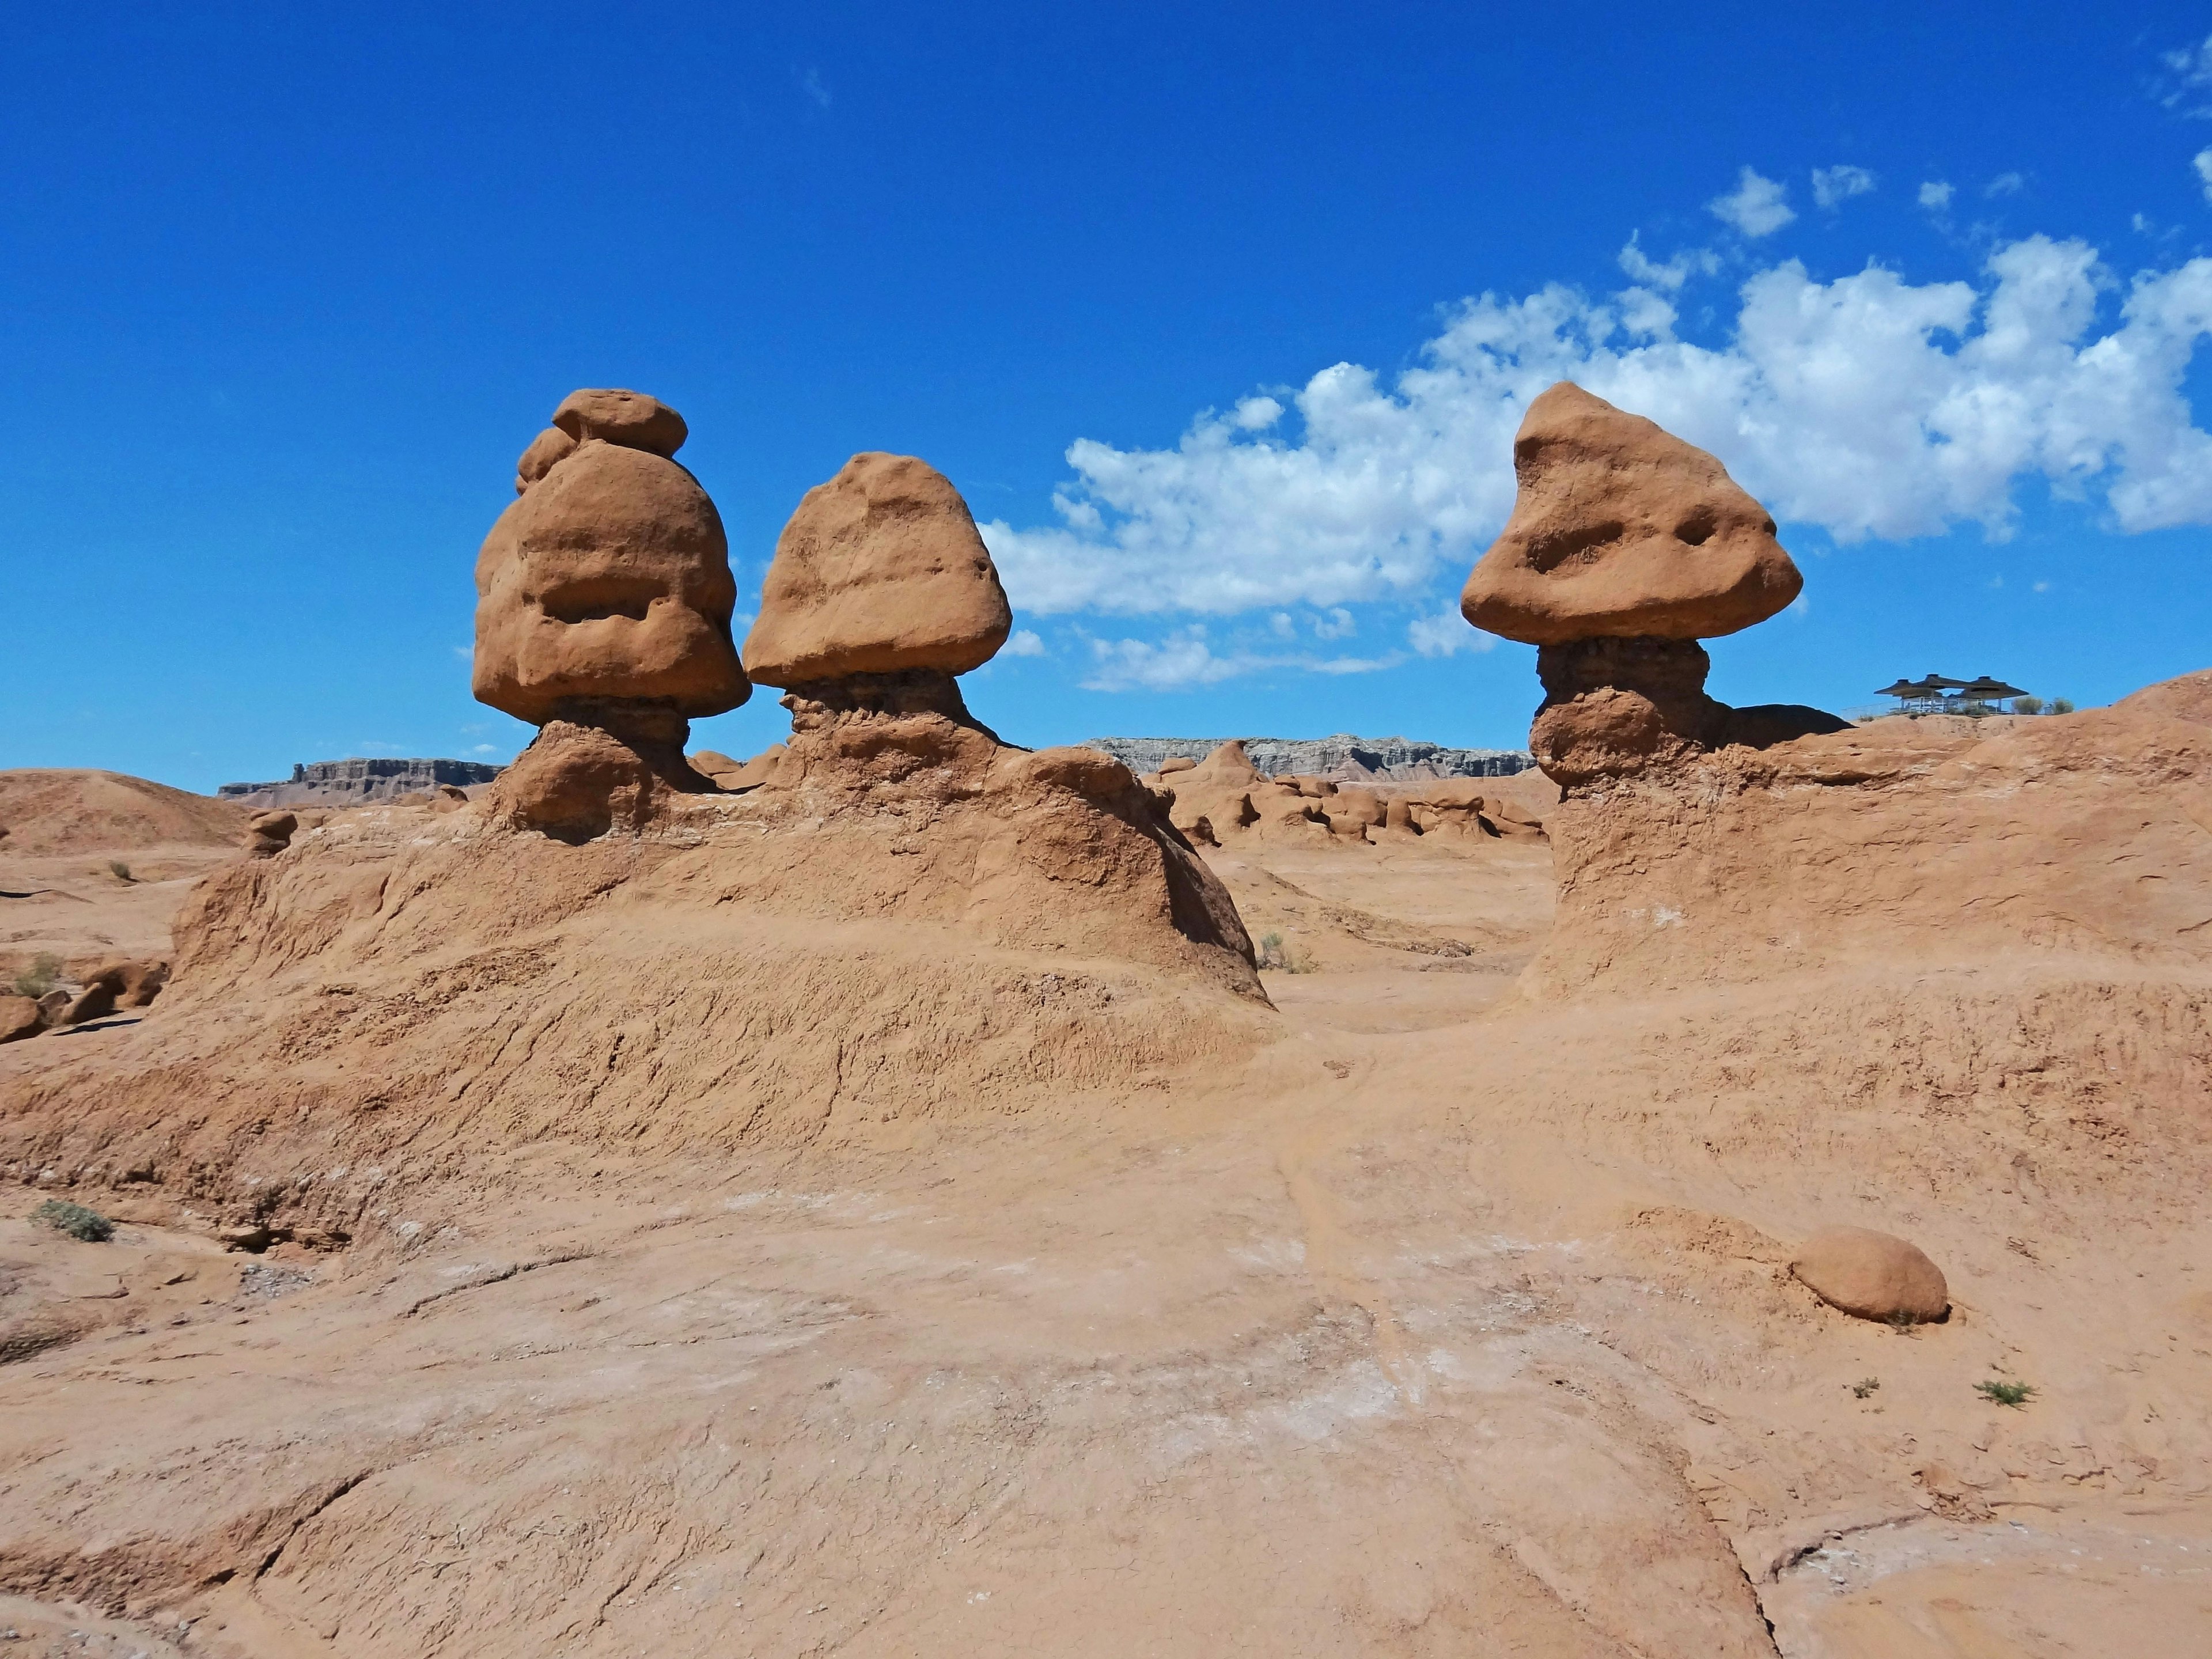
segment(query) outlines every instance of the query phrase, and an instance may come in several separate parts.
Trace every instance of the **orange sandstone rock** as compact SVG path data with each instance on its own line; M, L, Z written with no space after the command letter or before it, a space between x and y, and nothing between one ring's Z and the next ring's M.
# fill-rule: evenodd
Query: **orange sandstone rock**
M1775 538L1775 522L1711 454L1564 381L1533 401L1515 441L1517 501L1504 532L1475 567L1462 593L1462 614L1476 627L1533 645L1555 645L1602 636L1692 640L1733 633L1769 617L1793 601L1803 578Z
M856 454L831 480L809 491L783 530L764 581L760 611L744 644L745 671L758 682L787 688L860 675L928 671L956 675L981 666L1002 646L1011 629L1011 611L994 565L964 501L945 477L918 459L878 453Z
M1825 1230L1806 1242L1791 1264L1791 1273L1828 1304L1856 1317L1884 1322L1924 1322L1942 1319L1950 1304L1945 1276L1921 1250L1904 1239L1871 1230L1845 1226Z

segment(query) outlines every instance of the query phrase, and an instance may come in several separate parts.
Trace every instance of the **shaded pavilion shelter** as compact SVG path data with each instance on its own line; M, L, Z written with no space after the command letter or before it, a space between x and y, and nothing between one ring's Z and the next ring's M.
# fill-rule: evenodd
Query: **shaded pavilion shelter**
M1900 678L1877 694L1899 698L1903 712L1912 714L1990 711L2006 700L2029 695L2027 691L1984 674L1969 681L1930 673L1917 682Z

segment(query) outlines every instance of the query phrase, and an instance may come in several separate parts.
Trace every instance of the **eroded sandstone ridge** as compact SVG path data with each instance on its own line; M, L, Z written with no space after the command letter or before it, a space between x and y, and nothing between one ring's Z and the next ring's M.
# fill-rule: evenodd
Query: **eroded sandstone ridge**
M1534 399L1514 442L1517 501L1504 530L1473 570L1462 595L1462 612L1473 625L1539 647L1539 673L1547 696L1531 730L1530 748L1545 773L1568 787L1739 743L1754 747L1844 724L1819 711L1787 705L1732 710L1704 693L1711 661L1698 641L1735 632L1771 617L1798 596L1803 579L1774 536L1775 522L1712 456L1565 381Z
M957 491L921 461L864 455L804 502L785 537L754 639L797 642L757 653L763 678L790 685L791 740L753 767L706 757L731 788L694 769L682 752L690 718L735 705L750 689L730 639L731 583L721 523L702 488L668 457L684 434L673 410L635 393L589 392L570 398L518 468L520 489L478 560L478 696L544 729L482 800L370 806L300 824L256 821L246 857L200 886L178 918L176 987L142 1024L0 1085L0 1163L214 1206L230 1224L325 1238L362 1226L398 1180L473 1179L528 1145L740 1147L812 1144L871 1121L1029 1110L1078 1111L1251 1048L1267 1006L1237 908L1147 788L1105 754L1011 747L968 714L953 675L987 659L1007 632L1006 599Z
M627 391L589 390L572 393L517 464L517 498L497 520L478 555L474 695L493 707L541 726L541 732L493 790L494 813L519 826L585 840L618 823L635 828L651 817L659 797L712 788L683 758L690 720L738 708L750 694L730 631L735 594L723 525L710 497L672 456L688 434L681 416L655 399Z

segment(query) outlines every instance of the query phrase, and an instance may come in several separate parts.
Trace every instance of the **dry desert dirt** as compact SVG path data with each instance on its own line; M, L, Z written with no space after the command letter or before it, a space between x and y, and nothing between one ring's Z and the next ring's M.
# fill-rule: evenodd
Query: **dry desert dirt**
M1314 971L1264 974L1267 998L1114 940L988 939L964 918L806 915L737 854L787 834L848 872L877 856L816 849L823 827L763 830L736 796L683 837L499 843L547 891L524 914L397 950L386 933L436 890L404 868L471 854L478 812L393 805L337 815L272 860L225 862L210 888L311 876L318 943L221 940L149 1012L0 1048L0 1620L33 1652L273 1655L1161 1653L1916 1656L2186 1655L2212 1641L2212 1243L2205 1229L2212 828L2201 685L2034 721L1887 721L1548 810L1552 839L1248 833L1205 852L1255 934L1283 933ZM1950 1318L1898 1330L1826 1307L1787 1270L1796 1242L1832 1224L1908 1236L1948 1277ZM112 779L10 774L4 787L84 799L0 842L9 892L180 842L179 827L117 813ZM27 1219L58 1190L118 1218L112 1241L78 1243ZM20 936L69 945L46 899L8 900ZM782 1068L767 1112L720 1067ZM256 1253L216 1237L258 1218L276 1239ZM490 1088L519 1043L553 1058ZM2020 1407L1977 1391L1992 1379L2033 1387Z
M1539 644L1538 774L1389 788L1262 777L1235 742L1141 780L1097 750L1018 748L974 720L956 682L1006 637L1006 600L957 489L915 458L860 455L793 516L740 662L720 519L681 463L682 417L641 393L587 388L529 447L478 565L478 691L542 730L482 794L258 817L110 773L0 773L0 964L141 988L174 963L150 1006L10 998L0 1037L0 1653L262 1659L544 1659L548 1656L1540 1656L1544 1659L2136 1659L2212 1650L2212 672L2066 716L1844 720L1789 704L1731 709L1706 696L1704 636L1757 623L1797 589L1771 522L1707 455L1569 386L1539 399L1516 447L1523 501L1468 603ZM686 749L690 720L750 695L782 683L791 737L748 762Z

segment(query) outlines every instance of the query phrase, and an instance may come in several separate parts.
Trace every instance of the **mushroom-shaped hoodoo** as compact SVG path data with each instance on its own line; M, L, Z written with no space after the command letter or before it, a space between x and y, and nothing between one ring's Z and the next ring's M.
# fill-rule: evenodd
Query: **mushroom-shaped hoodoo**
M791 690L861 679L941 683L988 662L1008 637L1012 615L997 573L964 501L945 477L917 458L865 452L852 458L832 479L808 491L784 528L763 583L760 612L744 643L744 663L752 680Z
M1534 399L1514 442L1517 500L1504 532L1475 567L1462 593L1462 611L1473 626L1540 647L1538 669L1547 696L1531 732L1531 747L1547 775L1570 787L1695 754L1730 741L1767 743L1844 725L1816 710L1776 707L1732 711L1704 695L1710 662L1698 640L1735 632L1771 617L1797 597L1803 579L1775 537L1775 522L1711 454L1565 381Z
M657 789L696 792L712 788L682 758L690 720L739 707L750 694L730 632L735 593L722 522L705 489L672 456L687 434L680 415L635 392L594 390L572 393L517 465L518 498L498 520L479 553L473 690L479 700L544 728L495 791L494 811L518 825L574 836L600 834L617 817L640 822Z

